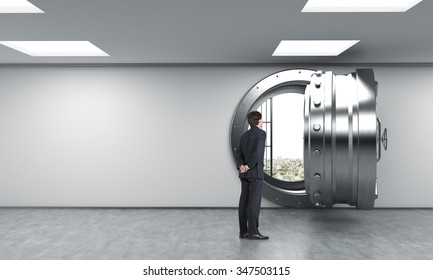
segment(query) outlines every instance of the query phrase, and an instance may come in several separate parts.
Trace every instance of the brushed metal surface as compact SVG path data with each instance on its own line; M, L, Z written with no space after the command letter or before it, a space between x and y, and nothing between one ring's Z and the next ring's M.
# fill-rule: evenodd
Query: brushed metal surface
M311 195L312 204L328 207L338 203L348 204L361 209L370 209L374 206L376 182L377 145L378 139L376 108L376 83L372 69L358 69L356 72L342 75L336 75L329 71L324 74L313 74L312 79L316 85L321 79L322 87L307 85L305 93L304 167L306 192ZM312 100L323 100L324 107L316 107ZM316 149L323 151L323 157L317 158L313 154ZM321 173L324 179L316 180L316 173ZM323 123L323 130L317 130L317 125ZM322 196L314 196L318 192ZM310 123L314 123L312 129Z

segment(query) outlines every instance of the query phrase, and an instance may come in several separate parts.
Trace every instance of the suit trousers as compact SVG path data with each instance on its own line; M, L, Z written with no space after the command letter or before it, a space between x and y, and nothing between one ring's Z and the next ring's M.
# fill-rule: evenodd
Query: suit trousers
M261 205L262 189L263 179L247 179L241 178L241 192L239 204L239 219L240 233L258 234L259 218L260 209Z

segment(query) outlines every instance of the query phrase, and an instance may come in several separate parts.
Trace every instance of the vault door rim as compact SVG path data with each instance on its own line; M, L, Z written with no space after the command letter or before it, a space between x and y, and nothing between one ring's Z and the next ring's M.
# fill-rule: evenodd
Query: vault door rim
M243 133L247 131L248 125L246 117L248 113L251 109L256 108L268 98L284 93L294 93L305 94L305 88L311 81L312 75L317 71L312 69L296 68L277 72L266 77L253 86L243 97L237 107L231 123L231 130L230 137L232 153L234 158L237 146ZM272 177L266 174L265 175L263 194L264 197L271 201L285 206L300 207L306 207L313 206L305 190L305 185L304 180L295 182L283 182L292 188L297 190L284 189L280 186L276 186L267 181Z

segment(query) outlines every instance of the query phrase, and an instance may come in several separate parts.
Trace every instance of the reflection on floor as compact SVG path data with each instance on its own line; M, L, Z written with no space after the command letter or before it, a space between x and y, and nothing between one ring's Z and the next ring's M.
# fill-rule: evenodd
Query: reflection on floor
M370 211L360 211L352 209L333 209L325 210L303 209L262 209L260 220L260 229L263 234L271 236L269 241L241 240L238 236L237 209L78 209L74 208L62 209L31 208L19 209L0 208L0 259L196 259L433 259L433 209L377 209Z

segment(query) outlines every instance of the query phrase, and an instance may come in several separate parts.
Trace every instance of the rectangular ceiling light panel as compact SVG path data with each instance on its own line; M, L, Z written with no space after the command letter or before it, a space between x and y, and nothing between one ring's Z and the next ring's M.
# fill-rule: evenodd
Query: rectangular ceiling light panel
M1 44L31 56L54 57L79 56L109 56L109 55L88 41L0 41L0 45Z
M272 56L337 56L346 50L354 45L360 41L358 40L282 40L274 52Z
M0 0L0 13L44 13L43 11L29 2L25 0Z
M405 12L423 0L309 0L303 8L302 12Z

